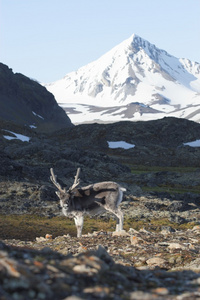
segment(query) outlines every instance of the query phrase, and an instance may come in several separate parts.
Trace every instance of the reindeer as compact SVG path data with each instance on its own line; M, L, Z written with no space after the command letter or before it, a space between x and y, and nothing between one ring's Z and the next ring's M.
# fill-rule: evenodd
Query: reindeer
M123 193L127 189L120 187L117 183L110 181L101 182L89 185L81 188L77 188L80 183L79 175L80 173L80 168L78 168L74 181L73 185L67 190L62 188L60 184L57 181L57 177L54 172L52 167L50 170L51 175L50 178L52 182L58 190L56 193L60 200L60 206L62 207L62 211L65 216L74 218L75 223L77 230L77 237L82 237L82 232L83 224L85 215L90 215L94 216L103 212L108 211L114 214L117 218L116 232L123 230L123 214L119 207L118 207L121 202L123 197Z

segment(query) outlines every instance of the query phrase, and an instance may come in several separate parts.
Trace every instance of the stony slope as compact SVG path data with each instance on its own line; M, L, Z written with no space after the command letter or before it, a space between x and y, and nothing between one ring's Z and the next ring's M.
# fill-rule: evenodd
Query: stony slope
M48 132L55 131L61 128L65 128L73 125L70 120L63 110L59 107L52 94L48 92L45 88L38 83L19 73L14 74L7 66L1 63L0 66L0 119L6 121L10 121L16 124L21 125L26 125L27 127L35 129L37 131Z
M184 142L200 139L200 124L182 119L166 118L162 120L134 123L130 122L102 125L104 124L81 125L59 131L55 134L48 135L35 133L26 127L13 128L10 122L7 128L8 123L2 123L3 130L0 130L0 147L1 167L0 171L1 187L1 208L3 213L12 213L14 207L15 213L20 214L37 211L41 214L41 208L47 205L44 215L50 215L59 213L53 187L49 179L50 174L49 169L53 167L62 185L68 187L73 183L73 179L77 168L81 167L81 185L86 185L95 182L113 179L127 188L127 195L145 196L149 193L157 196L179 201L191 201L196 204L199 191L199 177L200 147L183 146ZM5 128L13 132L14 128L18 132L30 137L30 142L23 142L19 139L7 140L5 136ZM107 141L115 141L122 140L137 145L133 148L126 150L121 148L109 149Z

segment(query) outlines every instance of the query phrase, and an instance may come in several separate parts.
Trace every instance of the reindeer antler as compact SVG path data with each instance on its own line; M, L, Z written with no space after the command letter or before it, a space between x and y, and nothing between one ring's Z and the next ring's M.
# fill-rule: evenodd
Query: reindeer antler
M64 192L67 190L63 189L62 189L61 185L57 182L57 177L54 173L53 168L51 168L50 171L51 175L50 178L53 184L57 187L60 192Z
M73 185L68 189L71 191L77 187L80 183L79 175L80 173L80 168L78 168L77 171L74 181Z

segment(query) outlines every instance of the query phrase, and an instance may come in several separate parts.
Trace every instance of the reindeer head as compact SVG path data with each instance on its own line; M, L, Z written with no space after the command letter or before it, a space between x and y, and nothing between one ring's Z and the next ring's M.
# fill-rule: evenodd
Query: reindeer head
M79 185L80 181L79 177L78 179L80 172L80 168L77 169L77 171L73 185L72 185L67 191L65 187L64 190L59 183L57 181L57 177L54 173L53 168L51 168L50 171L51 175L50 178L53 184L57 187L58 191L56 191L56 194L60 200L60 204L62 208L66 211L70 210L71 202L73 199L74 193L74 189Z
M57 191L55 192L58 197L60 200L60 206L66 210L68 210L70 205L70 199L71 197L70 192L69 194L66 190L65 192L61 191Z

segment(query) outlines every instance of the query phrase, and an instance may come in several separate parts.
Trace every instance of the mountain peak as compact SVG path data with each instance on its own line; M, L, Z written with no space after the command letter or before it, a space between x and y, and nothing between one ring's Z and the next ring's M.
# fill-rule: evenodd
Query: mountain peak
M130 37L115 47L95 61L81 68L75 72L68 74L62 79L46 86L49 91L53 93L58 103L63 103L63 106L73 121L82 118L86 121L91 118L103 121L135 120L152 119L163 117L167 114L174 116L189 118L200 120L200 116L194 113L200 102L200 64L192 62L186 59L179 59L158 48L146 40L133 33ZM73 109L66 109L70 105L65 103L73 103ZM84 109L84 114L79 113Z
M141 46L145 46L145 44L149 43L147 44L151 44L149 42L136 34L132 34L131 37L128 38L128 39L131 43L133 45L137 45L143 47Z

